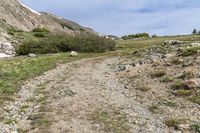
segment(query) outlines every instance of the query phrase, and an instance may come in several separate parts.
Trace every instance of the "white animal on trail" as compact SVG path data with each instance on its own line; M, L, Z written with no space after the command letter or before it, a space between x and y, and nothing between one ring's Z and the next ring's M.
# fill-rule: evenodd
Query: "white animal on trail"
M73 57L74 56L78 56L78 52L74 51L73 52L72 50L70 55Z

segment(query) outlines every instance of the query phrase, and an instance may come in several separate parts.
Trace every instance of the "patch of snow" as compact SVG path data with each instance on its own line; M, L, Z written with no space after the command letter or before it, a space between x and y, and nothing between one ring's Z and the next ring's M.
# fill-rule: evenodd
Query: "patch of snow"
M11 57L12 57L12 55L8 55L4 53L0 53L0 58Z
M28 9L32 12L38 15L42 15L40 13L36 11L25 5L21 3L20 2L21 5Z

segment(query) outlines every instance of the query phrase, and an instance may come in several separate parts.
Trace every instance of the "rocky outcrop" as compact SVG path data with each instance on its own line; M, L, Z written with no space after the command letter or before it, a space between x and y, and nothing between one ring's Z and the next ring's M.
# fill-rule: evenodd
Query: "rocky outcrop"
M165 43L163 44L170 45L175 45L183 43L181 42L183 41L175 40L167 40L163 42Z
M15 54L15 50L13 49L15 49L13 44L11 44L11 42L7 40L3 37L0 37L0 53L4 53L8 55L11 55Z

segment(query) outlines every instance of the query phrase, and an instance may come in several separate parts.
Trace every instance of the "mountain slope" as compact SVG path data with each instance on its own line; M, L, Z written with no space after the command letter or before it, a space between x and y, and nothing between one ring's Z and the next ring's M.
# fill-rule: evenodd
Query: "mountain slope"
M22 30L29 31L38 26L40 26L47 27L50 31L63 32L69 34L73 34L77 33L84 32L94 33L93 30L83 27L75 23L65 19L60 18L50 14L42 12L43 13L39 13L18 2L17 0L0 0L1 1L0 8L0 17L2 20L15 27Z
M0 53L13 54L14 54L14 46L18 44L14 44L10 42L14 42L8 34L7 35L8 29L14 28L20 30L26 31L30 31L35 28L38 27L44 27L48 29L49 31L58 33L62 33L68 35L75 35L81 33L93 34L97 34L96 32L89 28L83 27L76 23L69 20L64 19L48 13L42 12L37 12L22 4L16 0L0 0Z

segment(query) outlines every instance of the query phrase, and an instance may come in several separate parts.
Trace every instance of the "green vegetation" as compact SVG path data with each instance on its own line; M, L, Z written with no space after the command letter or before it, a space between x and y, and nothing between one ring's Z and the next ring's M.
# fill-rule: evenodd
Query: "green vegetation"
M54 53L71 51L72 50L80 52L93 52L98 53L115 50L115 42L109 39L108 39L94 35L80 34L82 35L72 36L66 36L58 34L49 34L45 36L41 35L42 36L39 35L41 38L25 40L16 50L17 54L20 55L26 55L30 53L43 54Z
M190 129L198 133L200 133L200 123L195 123L197 124L192 124L190 127Z
M162 113L162 112L159 107L158 105L152 104L152 105L148 107L148 110L153 113L158 113L158 114Z
M166 75L166 71L162 69L160 70L158 70L150 74L152 78L161 77L165 76Z
M44 32L49 33L50 32L47 28L43 27L38 27L36 28L35 28L31 31L34 32Z
M75 30L73 27L68 24L64 23L61 23L59 24L63 27L61 28L68 28L70 30ZM85 30L81 28L80 30L83 31Z
M172 107L177 107L177 104L175 102L167 100L164 100L163 103L164 104L167 106Z
M173 80L174 79L168 76L165 76L161 78L160 81L160 82L169 83L167 82L172 82Z
M170 119L165 120L165 124L169 127L175 127L173 128L177 129L179 124L181 124L181 120L179 119L172 118Z
M10 28L8 28L7 33L11 35L15 35L15 33L21 33L25 31L21 30L20 30L16 28L12 27Z
M174 90L187 89L188 89L187 84L186 86L185 82L181 81L177 80L179 81L175 81L171 86L171 89Z
M197 29L194 29L192 33L193 34L197 34L197 32L198 34Z
M37 32L33 34L35 35L33 36L37 37L41 37L42 38L46 36L45 33L41 32Z
M194 73L191 71L186 71L188 72L184 72L177 78L184 79L189 79L194 77Z
M171 89L173 89L175 95L185 97L192 102L199 104L200 104L200 97L199 93L200 95L199 87L196 86L194 82L190 81L185 82L183 81L176 81L171 85Z
M200 50L200 47L192 47L188 48L185 48L181 49L179 55L182 56L189 56L197 54L198 50Z
M147 86L140 86L136 87L136 90L140 90L144 92L146 92L150 90L151 90L151 88Z
M200 35L200 30L197 30L195 27L194 30L192 32L193 35Z
M194 91L190 90L181 89L179 90L178 90L174 93L178 96L188 96L192 95L192 92Z
M133 34L122 36L122 39L127 40L127 39L140 38L142 37L149 38L149 34L147 33L139 33L137 34Z
M117 40L116 43L117 41L117 46L118 52L125 54L132 52L136 50L139 51L150 48L153 46L160 46L167 40L174 40L187 41L187 43L190 42L196 42L200 41L200 36L198 35L181 35L179 36L165 36L161 37L147 38L143 38L136 40L128 39L130 40Z
M194 97L193 95L191 99L190 97L190 101L191 101L200 105L200 96L198 95L194 95Z

